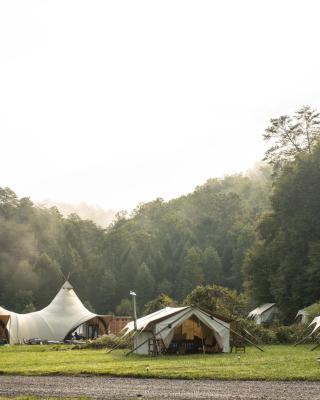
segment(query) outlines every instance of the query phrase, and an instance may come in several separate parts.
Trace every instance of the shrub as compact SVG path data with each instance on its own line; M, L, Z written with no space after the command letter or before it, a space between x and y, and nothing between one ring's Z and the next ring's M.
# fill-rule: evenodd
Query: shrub
M222 286L216 285L208 285L206 286L198 286L186 297L184 301L184 305L193 305L201 308L201 307L213 313L216 313L228 317L241 316L245 314L244 309L246 308L245 299L243 296L239 296L236 292Z
M301 325L293 325L289 326L279 325L271 325L267 327L262 325L258 325L254 322L249 320L243 319L239 319L235 324L235 330L254 342L255 340L259 344L274 344L295 343L303 337L305 333L305 326ZM252 339L247 332L251 333L253 337Z
M78 344L73 346L73 349L89 349L110 348L110 349L117 346L117 348L122 349L131 347L131 340L128 335L127 337L118 336L111 334L109 335L104 335L92 340L87 340L82 344Z
M170 297L164 294L160 294L158 297L153 300L152 300L145 304L144 309L144 311L143 315L147 315L154 312L159 310L165 307L175 307L176 305L175 301Z

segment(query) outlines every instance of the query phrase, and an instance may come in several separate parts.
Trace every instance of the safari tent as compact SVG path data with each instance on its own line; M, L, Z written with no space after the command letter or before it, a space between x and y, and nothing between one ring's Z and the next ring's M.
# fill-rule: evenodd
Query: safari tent
M260 324L272 322L278 312L278 310L275 303L267 303L262 305L251 311L248 315L248 319L253 319L256 323L256 324L260 325Z
M82 303L76 294L68 281L66 281L50 304L42 310L25 314L20 314L12 312L0 307L0 331L3 337L7 337L7 341L11 344L22 343L27 340L34 338L39 338L45 340L58 341L62 341L70 335L74 331L81 328L84 336L91 337L107 332L109 316L105 315L97 315L88 310Z
M295 317L295 322L297 323L301 323L303 324L307 322L309 314L308 309L308 307L307 307L303 309L300 309L297 313Z
M154 354L162 352L181 354L199 352L230 352L230 324L231 320L215 316L195 307L167 307L141 318L136 321L137 327L137 331L134 330L134 321L128 323L123 330L125 335L131 334L133 336L134 352L141 355Z

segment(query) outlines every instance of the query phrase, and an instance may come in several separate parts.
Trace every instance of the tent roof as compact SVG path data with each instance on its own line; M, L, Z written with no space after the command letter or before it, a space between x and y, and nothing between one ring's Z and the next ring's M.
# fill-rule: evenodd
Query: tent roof
M0 315L0 321L4 323L5 327L8 322L10 318L10 315Z
M314 311L313 310L313 307L317 305L319 303L314 303L310 305L306 307L305 307L302 309L298 310L297 314L295 318L295 319L300 315L304 316L308 316L310 312Z
M298 310L297 315L296 313L295 319L297 319L300 315L303 316L307 316L308 314L308 307L303 309Z
M175 316L179 317L179 314L182 314L182 311L190 310L190 314L189 317L194 313L197 317L200 313L207 317L211 318L211 317L221 322L220 318L199 308L191 306L187 306L185 307L166 307L162 309L141 318L137 319L137 330L141 331L145 330L148 326L152 324L152 325L157 324L164 321L169 321ZM134 329L134 321L130 321L123 329L125 335L133 331ZM232 320L226 318L222 320L224 325Z
M173 315L189 307L166 307L162 309L148 315L140 318L136 320L137 326L137 330L144 330L151 322L155 322L165 318L171 315ZM129 333L134 330L134 321L130 321L123 329L124 332L125 330L125 334Z
M261 305L255 309L251 311L248 315L249 319L251 317L255 317L262 314L268 310L276 305L276 303L266 303L262 305Z
M314 327L311 333L314 333L320 326L320 316L316 316L318 317L315 317L309 325L309 327L313 325L314 325Z

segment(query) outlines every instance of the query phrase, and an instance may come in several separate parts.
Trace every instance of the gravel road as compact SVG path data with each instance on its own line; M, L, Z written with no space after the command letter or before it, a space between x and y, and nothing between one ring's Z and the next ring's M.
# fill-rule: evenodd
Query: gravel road
M89 376L72 377L62 376L35 377L25 376L8 376L2 375L0 379L0 396L32 395L42 397L54 396L59 397L67 397L84 396L97 399L135 399L139 398L152 399L204 399L225 400L229 399L236 400L254 400L258 399L269 400L281 400L285 399L296 400L305 399L320 400L320 382L273 382L251 381L217 381L199 380L195 381L185 380L150 379L120 378Z

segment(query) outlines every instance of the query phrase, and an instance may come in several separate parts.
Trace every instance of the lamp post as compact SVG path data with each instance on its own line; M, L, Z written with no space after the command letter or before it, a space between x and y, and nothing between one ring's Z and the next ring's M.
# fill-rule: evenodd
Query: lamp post
M136 305L136 293L132 291L130 291L130 295L132 296L133 305L133 309L134 325L134 330L137 331L137 322Z

